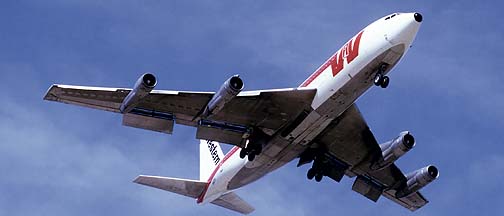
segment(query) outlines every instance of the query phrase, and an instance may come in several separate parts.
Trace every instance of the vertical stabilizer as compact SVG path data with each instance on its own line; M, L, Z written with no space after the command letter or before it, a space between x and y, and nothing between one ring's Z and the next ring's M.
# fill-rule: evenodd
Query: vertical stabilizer
M224 157L222 150L218 142L214 141L200 140L200 181L204 181L206 182L214 170Z

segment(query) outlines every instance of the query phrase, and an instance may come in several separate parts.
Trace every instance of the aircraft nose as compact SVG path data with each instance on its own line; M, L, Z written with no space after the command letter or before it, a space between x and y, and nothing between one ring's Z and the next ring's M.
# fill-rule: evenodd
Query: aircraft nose
M421 25L422 19L423 21L423 16L419 13L412 12L414 13L404 13L400 14L393 18L391 18L385 22L389 25L384 29L385 33L385 39L389 42L395 45L398 44L405 44L408 48L413 41Z
M417 22L421 23L419 22L422 22L423 18L421 14L419 13L414 13L414 18Z

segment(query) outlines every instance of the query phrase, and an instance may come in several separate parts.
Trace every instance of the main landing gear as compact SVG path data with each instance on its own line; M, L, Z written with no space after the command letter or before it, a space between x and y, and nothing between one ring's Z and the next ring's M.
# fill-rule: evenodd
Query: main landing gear
M244 159L247 155L249 161L253 161L255 159L256 155L259 155L262 151L262 145L260 144L255 144L249 143L249 141L246 142L248 142L246 146L246 147L241 149L240 152L240 158Z
M323 174L322 170L318 169L316 169L312 167L312 168L309 169L307 173L307 177L309 180L313 180L311 179L315 178L315 181L320 182L322 179L324 175Z
M315 179L315 181L319 182L322 180L326 173L326 162L327 162L322 155L322 151L318 149L314 148L309 148L300 155L300 158L297 167L299 167L305 164L312 163L312 167L308 170L307 174L307 178L310 180Z
M315 158L313 162L312 167L308 170L307 174L307 178L310 180L315 179L316 182L320 182L324 176L324 163L319 158Z
M250 134L245 142L245 147L240 150L240 158L244 159L247 155L249 161L253 161L257 155L261 154L263 147L267 144L271 137L265 133L260 129L256 128L252 130L251 130Z
M388 64L382 64L377 71L373 81L376 86L380 86L383 88L389 87L388 86L390 81L389 77L384 75L384 73L386 70L388 66Z

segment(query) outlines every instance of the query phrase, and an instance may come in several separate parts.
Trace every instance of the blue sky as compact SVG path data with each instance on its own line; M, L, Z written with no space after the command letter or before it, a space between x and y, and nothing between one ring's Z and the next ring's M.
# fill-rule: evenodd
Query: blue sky
M121 115L43 101L42 97L49 86L54 83L119 87L131 87L142 72L154 72L159 80L158 89L215 91L228 76L240 73L248 90L297 86L348 39L371 22L393 12L422 12L424 20L413 47L391 74L391 85L385 90L372 87L357 103L379 141L389 140L405 129L413 131L418 146L397 163L406 172L431 164L437 165L442 173L439 180L422 191L432 203L412 214L384 198L374 203L351 190L352 179L344 178L340 184L326 179L321 184L306 180L307 166L298 168L292 163L237 192L257 209L254 215L477 215L504 215L502 180L504 176L504 149L501 136L504 123L504 81L502 56L504 32L500 3L465 1L444 2L436 1L274 1L175 1L91 0L7 1L0 8L0 70L2 82L0 86L0 169L0 215L234 215L230 211L210 205L197 206L192 199L131 183L138 174L148 174L196 179L198 175L198 145L192 128L177 126L172 136L121 126Z

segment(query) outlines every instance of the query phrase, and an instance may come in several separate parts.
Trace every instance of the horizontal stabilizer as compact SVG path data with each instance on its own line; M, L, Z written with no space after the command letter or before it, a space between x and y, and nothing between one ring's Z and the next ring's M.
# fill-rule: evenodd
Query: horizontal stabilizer
M428 200L419 192L412 193L412 194L405 197L399 198L398 199L395 195L395 190L384 191L383 195L387 198L393 201L410 210L411 211L415 211L428 203Z
M221 196L215 200L210 203L232 210L243 214L248 214L254 211L255 209L249 204L242 199L236 194L234 192L230 192Z
M148 176L140 175L133 181L136 183L156 188L168 191L189 197L196 198L201 195L207 183L199 181L174 178L154 176Z

